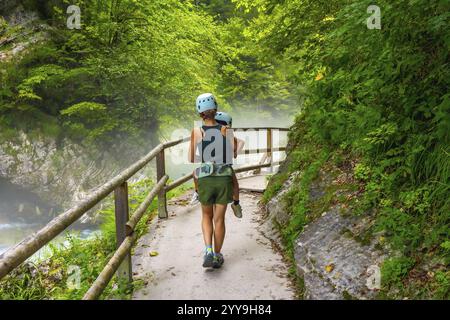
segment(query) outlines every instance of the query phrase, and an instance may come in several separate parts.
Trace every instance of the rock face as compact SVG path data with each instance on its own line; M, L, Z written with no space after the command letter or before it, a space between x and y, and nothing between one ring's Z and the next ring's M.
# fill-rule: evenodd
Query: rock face
M21 53L25 52L28 47L38 42L43 41L48 38L47 30L50 28L46 23L39 23L39 17L37 13L33 11L27 10L19 3L15 2L16 3L6 1L6 2L0 5L0 47L4 46L0 52L0 63L11 60L13 58L20 56ZM11 47L5 49L7 43ZM9 26L5 30L5 23ZM9 28L9 32L4 32Z
M286 208L283 200L282 200L286 193L288 192L298 173L297 173L290 176L284 183L281 189L266 205L266 211L267 215L264 222L260 225L261 232L263 232L265 236L276 243L279 247L283 246L281 238L278 229L277 225L282 225L286 224L289 220L291 216L290 212Z
M324 299L328 300L345 299L374 299L380 286L380 273L379 266L387 255L375 247L377 242L374 240L364 243L357 237L374 221L369 214L362 216L354 216L350 214L343 215L340 206L336 205L306 226L297 239L294 246L294 253L298 274L303 277L305 290L304 299ZM263 230L266 236L280 244L281 242L276 231L276 224L284 225L292 215L285 208L283 197L289 190L294 180L293 175L286 182L280 192L266 206L268 217ZM324 194L320 189L321 184L314 183L309 196L317 198Z
M4 18L11 26L22 25L26 24L38 19L38 14L32 10L29 10L15 0L12 1L8 0L2 0L0 3L0 16Z
M2 0L0 3L0 15L4 16L4 15L8 14L11 10L18 6L17 0Z
M365 245L355 240L352 236L362 224L368 223L368 219L341 216L339 208L334 207L304 229L296 241L295 250L295 258L299 274L303 276L305 285L305 299L345 299L349 298L366 299L374 298L380 285L379 265L384 260L384 253L374 248L374 243Z
M98 153L89 152L79 145L72 144L67 141L58 147L55 141L49 138L31 139L22 132L14 141L0 142L0 176L15 184L35 193L49 203L67 208L86 196L88 191L111 178L123 168L125 164L114 161L111 155L106 152Z

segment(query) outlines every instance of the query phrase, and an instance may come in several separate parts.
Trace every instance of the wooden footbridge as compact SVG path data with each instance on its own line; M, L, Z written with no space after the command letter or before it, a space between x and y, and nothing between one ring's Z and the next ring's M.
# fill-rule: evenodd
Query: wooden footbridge
M85 213L114 192L115 214L117 248L113 255L90 288L85 294L83 299L88 300L97 299L105 289L116 272L119 279L132 283L132 271L131 250L137 239L135 227L146 212L153 200L157 197L158 205L158 216L160 220L168 217L166 193L192 179L192 174L188 174L174 181L169 183L169 177L166 173L165 158L165 150L189 141L189 137L159 144L145 156L112 179L96 189L90 195L77 205L57 216L44 227L5 252L0 257L0 279L16 268L74 223ZM265 127L263 128L235 128L234 132L266 132L266 144L264 148L248 149L243 151L239 154L263 154L262 159L257 163L236 168L235 172L257 171L263 168L271 168L279 163L273 162L273 153L279 151L285 151L286 147L279 146L273 147L273 136L275 131L288 131L288 128ZM156 158L156 183L136 210L130 216L128 202L128 185L127 181L148 164Z

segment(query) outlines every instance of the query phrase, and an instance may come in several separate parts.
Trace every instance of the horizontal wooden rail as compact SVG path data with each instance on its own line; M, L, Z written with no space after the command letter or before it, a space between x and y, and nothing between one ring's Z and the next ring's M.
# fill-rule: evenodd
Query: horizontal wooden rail
M166 186L165 191L166 189L166 192L171 190L179 186L193 178L193 173L189 173L191 174L187 174L181 177L170 184Z
M267 167L271 167L273 164L269 162L269 163L260 164L252 165L245 166L234 169L235 172L238 173L249 171L253 170Z
M136 233L132 233L132 234L126 237L107 264L88 291L86 293L83 298L83 300L92 300L98 298L107 286L112 277L119 267L121 263L130 251L137 237Z
M182 143L190 141L190 137L186 137L173 141L171 141L163 143L163 148L166 149L177 145Z
M178 187L179 186L193 178L193 174L191 173L183 176L166 186L165 190L167 192ZM271 165L271 163L252 165L238 168L234 170L236 173L248 171L261 168L269 167L272 165L276 165L279 163L274 161ZM279 148L280 150L278 151L283 151L280 149L286 149L284 148Z
M284 127L235 127L237 128L232 128L234 132L235 131L247 131L251 130L255 131L266 130L273 130L284 131L288 131L291 129Z
M163 189L169 177L166 174L152 189L144 200L139 206L126 224L126 234L129 235L133 232L136 226L148 208L151 204L153 200L160 191L162 189Z
M247 131L254 130L252 131L268 130L268 129L272 130L285 131L289 131L289 128L281 127L239 127L235 128L231 128L235 131ZM185 137L177 140L165 142L166 143L162 143L163 147L163 149L167 149L177 145L183 143L190 141L190 137ZM283 150L278 150L281 151Z
M251 149L243 150L239 152L239 156L241 154L254 154L265 153L269 152L269 150L273 152L278 152L285 151L286 149L286 147L277 147L279 148L266 149L268 148L258 149Z

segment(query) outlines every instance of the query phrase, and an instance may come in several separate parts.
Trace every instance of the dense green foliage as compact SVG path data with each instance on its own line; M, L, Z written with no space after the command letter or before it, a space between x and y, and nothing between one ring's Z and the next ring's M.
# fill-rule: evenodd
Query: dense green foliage
M140 138L154 137L159 128L172 128L176 124L188 125L185 120L197 118L192 104L199 93L207 91L217 92L223 109L229 108L230 104L242 107L251 107L256 103L267 111L274 111L271 107L273 101L280 101L279 108L286 108L292 99L281 74L274 73L276 78L266 72L272 65L258 59L258 52L241 31L247 19L245 14L231 18L228 23L224 23L234 7L232 3L223 4L202 2L149 0L140 1L126 0L69 1L81 8L81 30L66 27L68 1L58 0L46 2L28 0L23 2L25 7L37 10L42 18L9 28L2 25L0 37L17 37L16 42L24 42L29 46L27 50L1 63L0 122L4 138L11 138L17 130L36 131L60 138L68 137L74 141L97 142L108 145L120 138L131 137L130 142ZM29 34L31 29L33 38L16 35Z
M343 149L361 163L355 168L355 176L365 183L365 191L362 203L357 208L360 213L374 208L378 213L376 231L385 231L392 247L401 257L386 264L383 284L385 289L395 288L399 294L429 298L435 291L424 285L423 280L400 282L420 270L428 263L428 281L438 281L437 272L448 283L450 275L446 267L450 262L450 255L446 245L450 236L450 199L449 195L450 161L449 157L450 109L449 85L450 81L449 54L450 43L449 18L449 3L444 1L376 1L382 12L381 30L366 28L367 11L370 1L309 1L301 0L279 1L262 0L258 1L239 1L244 7L258 7L260 11L250 30L271 55L278 55L292 63L291 78L303 88L305 99L297 123L306 128L306 135L316 143L324 145L333 153ZM448 284L446 288L434 297L448 297Z
M104 1L71 1L81 7L82 30L69 30L66 25L68 1L54 1L44 7L39 7L44 20L51 26L47 32L46 40L33 45L19 61L3 66L7 71L2 73L0 110L2 124L11 127L41 128L48 131L49 123L56 122L53 134L58 135L61 130L72 139L100 140L107 143L121 136L144 137L146 132L155 133L162 119L181 119L187 110L191 110L192 98L200 90L214 90L213 76L216 66L214 52L218 44L215 35L217 31L210 18L187 3L175 1L154 1L108 0Z

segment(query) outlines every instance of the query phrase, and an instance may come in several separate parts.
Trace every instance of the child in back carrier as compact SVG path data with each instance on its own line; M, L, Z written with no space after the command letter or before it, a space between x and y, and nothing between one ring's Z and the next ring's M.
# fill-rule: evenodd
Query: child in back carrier
M232 177L233 181L233 203L231 207L236 217L242 218L242 210L241 206L239 202L239 184L235 173L234 172ZM224 112L217 112L215 118L216 122L229 128L233 127L232 126L232 117L228 114ZM195 190L191 201L191 205L198 203L198 179L195 169L193 173L194 184ZM239 153L243 148L244 144L244 141L235 137L234 138L234 158L236 158Z

